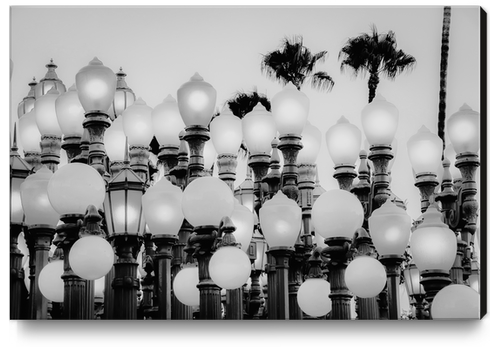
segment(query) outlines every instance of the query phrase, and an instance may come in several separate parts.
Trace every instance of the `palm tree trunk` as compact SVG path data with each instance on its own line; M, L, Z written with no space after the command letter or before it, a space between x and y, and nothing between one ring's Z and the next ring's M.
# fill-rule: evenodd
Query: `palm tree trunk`
M379 77L377 72L371 73L370 74L370 75L368 83L369 93L369 98L368 103L371 103L374 98L375 98L377 86L379 82Z
M443 150L442 157L444 160L445 138L445 129L446 107L446 94L447 72L448 61L449 41L450 20L451 12L451 6L445 6L444 9L443 21L442 34L441 55L440 68L440 83L439 102L438 125L438 136L442 139L443 143Z

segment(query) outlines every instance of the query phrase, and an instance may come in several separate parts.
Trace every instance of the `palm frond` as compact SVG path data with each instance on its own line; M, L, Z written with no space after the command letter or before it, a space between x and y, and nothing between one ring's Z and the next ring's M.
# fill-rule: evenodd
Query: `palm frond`
M327 73L323 71L321 71L314 73L311 77L311 86L320 90L331 91L335 83L331 77Z

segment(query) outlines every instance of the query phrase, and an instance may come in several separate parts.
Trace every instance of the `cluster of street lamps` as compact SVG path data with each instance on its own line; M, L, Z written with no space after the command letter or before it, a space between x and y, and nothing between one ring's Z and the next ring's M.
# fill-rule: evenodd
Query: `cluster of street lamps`
M370 151L361 150L362 131L342 116L325 134L339 189L325 191L319 186L316 165L322 136L320 130L308 122L309 99L291 83L271 99L271 113L259 104L241 119L233 115L226 105L215 118L216 90L197 73L154 109L150 107L127 86L122 68L116 74L96 58L78 72L75 84L67 89L55 74L56 65L51 61L44 79L29 83L31 90L18 106L18 130L24 156L17 152L17 131L14 127L11 157L11 319L95 319L96 283L105 282L102 319L353 319L353 297L357 319L401 319L399 284L404 281L416 318L479 318L479 261L473 246L478 227L475 173L479 165L479 114L465 105L447 120L448 134L455 154L443 150L442 141L423 126L406 144L421 198L421 218L412 224L403 204L389 188L394 138L398 125L398 109L380 95L362 110L362 126ZM235 188L238 153L243 142L247 149L247 179ZM160 145L156 163L151 162L150 144L154 136ZM66 153L66 164L60 165L61 148ZM218 177L212 176L211 165L217 164Z

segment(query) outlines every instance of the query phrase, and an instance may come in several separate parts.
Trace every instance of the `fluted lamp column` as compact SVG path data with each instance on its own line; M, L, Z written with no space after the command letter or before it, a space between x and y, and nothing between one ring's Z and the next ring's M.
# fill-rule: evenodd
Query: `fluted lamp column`
M155 276L157 281L158 319L171 319L171 279L171 270L172 248L174 244L178 241L178 233L184 220L184 216L182 212L182 198L183 194L181 189L171 184L166 178L162 177L156 184L150 187L142 197L142 204L144 216L150 231L152 235L151 239L156 246L156 251L154 256L156 260L155 269Z
M388 304L389 319L394 320L400 319L400 302L399 287L401 272L400 266L403 261L403 255L409 242L411 230L411 220L408 214L402 208L398 207L392 202L387 200L383 205L372 213L368 221L370 233L375 247L379 255L379 260L385 267L387 275Z
M192 256L197 259L198 264L199 282L197 286L199 290L199 301L200 319L211 320L221 319L221 305L220 290L219 286L214 283L209 274L209 262L215 250L214 245L218 234L217 230L223 216L230 216L234 208L234 198L232 193L227 184L215 177L197 177L185 188L182 203L182 209L185 219L194 227L193 232L189 237L188 244L192 250Z

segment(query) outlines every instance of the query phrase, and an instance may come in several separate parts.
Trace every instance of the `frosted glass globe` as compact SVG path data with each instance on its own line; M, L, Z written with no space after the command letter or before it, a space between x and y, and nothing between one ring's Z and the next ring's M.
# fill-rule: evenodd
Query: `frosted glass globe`
M301 142L303 144L303 148L298 152L297 160L297 164L314 164L316 161L320 150L322 134L318 128L307 121L302 133L302 137Z
M61 215L70 214L85 214L86 210L89 205L93 205L97 207L101 206L105 197L105 182L100 175L99 172L89 165L81 163L69 163L58 169L53 175L49 181L47 189L49 200L54 209Z
M216 103L217 92L212 85L207 82L197 73L195 73L188 82L184 83L177 91L177 101L179 110L186 127L197 126L207 127L212 117Z
M39 284L39 289L44 297L49 300L55 302L64 302L64 282L61 277L64 272L64 260L58 260L46 264L44 268L40 272L38 286Z
M112 162L119 161L123 161L125 156L126 150L126 135L123 128L123 120L121 116L112 121L111 127L106 129L104 137L104 142L105 148L107 155Z
M441 289L434 297L431 307L431 315L433 319L479 319L480 311L480 295L472 288L465 285L457 284L452 284Z
M55 88L49 90L46 94L42 96L37 99L34 106L35 112L36 122L38 126L39 130L42 135L51 135L60 136L62 135L62 131L58 122L55 106L55 102L60 94Z
M150 187L142 197L142 206L144 215L151 234L155 235L162 234L177 235L184 219L182 208L182 203L183 191L178 187L173 185L165 178L161 178L157 183Z
M221 154L236 154L238 151L242 142L243 133L242 128L242 123L241 119L233 115L228 106L225 106L222 111L221 114L213 119L210 124L210 132L211 140L218 155Z
M271 99L271 107L272 115L276 124L277 129L280 135L292 134L301 135L302 133L308 117L310 103L308 97L295 86L292 82L288 82L284 88Z
M173 291L176 297L179 301L185 305L192 306L198 306L200 301L200 294L197 285L199 282L198 269L195 265L190 267L185 267L178 272L173 281Z
M331 311L332 305L330 297L330 284L326 280L319 278L308 278L300 286L297 293L297 298L298 304L302 311L306 314L313 317L318 317L326 315L327 313Z
M349 290L355 295L362 298L369 298L377 296L385 287L387 278L385 268L377 259L367 256L359 256L349 263L345 271L345 282Z
M19 120L19 138L21 146L24 152L39 152L42 150L40 148L41 134L38 127L36 122L35 109L32 109L31 111L23 115Z
M349 192L337 189L327 191L320 195L313 205L312 212L312 222L315 232L326 238L339 237L352 238L356 230L361 227L364 219L364 209L356 196Z
M53 207L48 197L48 188L50 180L53 176L53 174L44 164L37 172L28 176L20 186L20 194L22 205L25 215L25 223L27 226L39 224L43 224L51 226L54 228L57 225L60 215Z
M480 114L472 109L465 103L459 110L448 118L447 123L447 134L457 154L467 152L477 153L480 148Z
M55 104L56 113L59 125L62 131L65 136L82 136L83 132L83 122L85 119L85 112L79 100L75 84L68 89L68 91L62 94L56 99Z
M210 276L214 283L220 287L226 289L235 289L240 287L247 282L251 272L251 263L247 254L237 247L230 246L226 246L218 249L212 256L209 263L209 270Z
M230 217L236 229L233 234L237 242L241 244L242 251L247 252L249 246L252 238L254 227L254 217L252 212L246 207L240 204L236 198L235 200L234 209Z
M155 136L160 146L169 145L180 146L179 132L184 131L185 125L180 114L176 99L169 95L163 100L162 103L154 107L152 111L152 122Z
M259 211L259 217L263 233L268 245L271 247L293 247L301 230L302 216L301 209L296 202L286 197L282 191L278 191L273 198L265 202Z
M398 125L399 112L395 105L387 101L379 92L372 101L372 102L364 107L361 113L362 126L366 137L370 145L390 145L393 141Z
M204 163L203 163L205 171L206 170L210 170L214 163L216 162L217 154L216 150L214 146L213 142L209 140L205 142L203 152L203 157Z
M329 128L326 134L326 143L331 158L335 165L348 164L353 166L358 158L361 147L361 141L362 137L361 132L356 126L352 124L343 116L337 121L337 123Z
M71 267L75 274L82 278L89 280L96 280L106 275L112 268L114 261L114 253L111 244L103 238L99 236L85 236L76 241L73 245L69 254L69 260Z
M413 169L416 174L427 172L436 173L441 166L442 151L443 145L442 140L437 135L430 132L428 128L423 125L416 134L409 138L407 145L409 158Z
M229 216L233 213L235 199L228 185L218 178L214 177L200 177L193 180L184 190L182 201L182 209L184 216L193 227L208 225L218 226L221 220L225 216Z
M121 116L123 120L123 130L128 139L128 144L130 145L150 146L149 145L153 137L153 126L151 112L152 114L152 108L146 105L145 101L140 98L138 98L132 105L125 109Z
M245 115L242 120L243 138L251 154L262 154L260 153L270 154L272 149L271 144L272 140L276 137L277 131L275 122L270 112L268 112L262 104L258 103L253 109L252 111Z

